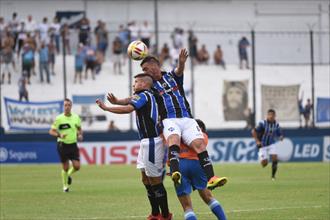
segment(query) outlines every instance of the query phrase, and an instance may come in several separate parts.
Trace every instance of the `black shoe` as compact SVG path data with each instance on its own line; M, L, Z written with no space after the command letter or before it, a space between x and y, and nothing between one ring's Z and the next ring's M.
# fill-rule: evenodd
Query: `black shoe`
M64 188L63 191L64 193L68 193L69 192L69 188Z
M68 177L68 185L71 185L72 183L72 179L69 175Z

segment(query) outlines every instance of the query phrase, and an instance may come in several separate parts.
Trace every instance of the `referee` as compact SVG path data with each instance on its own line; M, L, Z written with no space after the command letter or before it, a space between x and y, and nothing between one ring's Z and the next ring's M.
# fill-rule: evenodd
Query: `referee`
M57 116L49 131L49 134L57 138L57 148L60 158L62 165L62 172L63 192L69 192L69 185L71 185L72 180L71 175L80 169L80 161L79 150L77 146L77 140L82 141L83 138L81 126L81 120L79 116L71 111L72 107L72 101L66 98L64 101L64 112ZM69 169L70 166L69 161L70 159L72 163L72 167Z

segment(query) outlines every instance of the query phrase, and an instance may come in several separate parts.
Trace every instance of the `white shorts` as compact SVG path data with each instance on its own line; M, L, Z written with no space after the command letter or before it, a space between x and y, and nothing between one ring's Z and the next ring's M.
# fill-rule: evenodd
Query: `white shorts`
M258 153L259 159L260 161L264 160L268 160L269 159L269 155L277 155L277 153L276 148L274 144L264 147L260 148Z
M137 159L137 168L140 169L146 173L146 176L151 177L157 177L162 176L164 168L165 168L165 153L166 149L163 143L163 142L162 138L158 137L154 138L148 138L142 139L140 143L140 147Z
M196 121L192 118L168 118L163 120L163 127L164 125L163 132L164 136L166 140L167 140L170 135L175 134L179 135L183 141L186 145L190 146L193 140L198 139L204 139L204 138L203 134Z

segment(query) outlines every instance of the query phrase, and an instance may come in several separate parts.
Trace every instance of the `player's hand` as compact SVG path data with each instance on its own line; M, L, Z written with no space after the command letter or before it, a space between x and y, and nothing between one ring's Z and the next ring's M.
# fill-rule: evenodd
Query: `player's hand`
M62 139L63 139L68 135L66 134L61 134L58 136Z
M181 50L179 55L179 59L178 60L179 64L184 65L189 55L188 56L188 51L184 48L182 49Z
M107 98L108 101L113 104L117 104L118 100L116 96L112 93L108 93Z
M257 148L260 149L262 147L262 143L260 141L256 141Z
M83 139L83 135L82 134L78 134L77 138L79 140L77 141L82 141Z
M99 99L98 100L97 98L96 103L102 110L105 110L106 107L104 103Z

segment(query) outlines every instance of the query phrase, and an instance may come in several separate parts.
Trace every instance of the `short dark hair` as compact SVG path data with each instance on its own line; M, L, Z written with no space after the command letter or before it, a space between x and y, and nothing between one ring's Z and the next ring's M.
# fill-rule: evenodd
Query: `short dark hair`
M203 121L199 119L195 119L198 125L201 129L203 133L206 133L206 127Z
M135 74L134 78L138 78L145 77L146 76L151 78L152 79L154 78L150 77L152 76L146 73L140 73L136 75Z
M150 62L154 62L158 64L160 67L160 62L158 58L154 56L149 56L145 57L142 61L140 65L142 67L143 64L146 63Z
M69 98L65 98L64 101L67 101L72 103L72 102Z
M266 112L269 113L277 114L276 113L274 109L270 109Z

